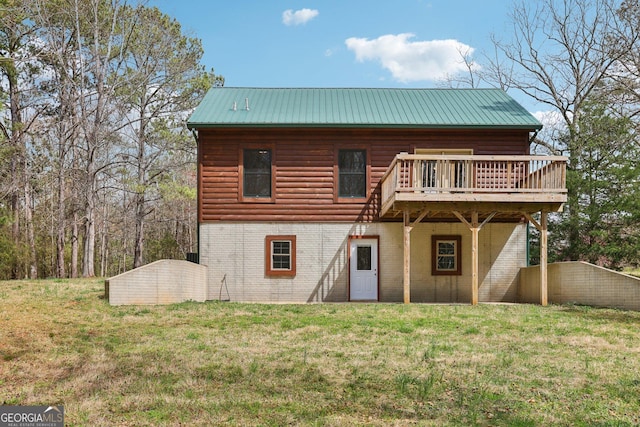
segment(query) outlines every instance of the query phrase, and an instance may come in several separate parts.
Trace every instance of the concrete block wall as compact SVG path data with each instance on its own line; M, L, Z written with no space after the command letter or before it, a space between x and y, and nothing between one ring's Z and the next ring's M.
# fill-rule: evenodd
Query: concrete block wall
M557 304L574 303L600 307L621 308L631 310L640 310L640 278L638 278L584 262L563 262L548 264L548 302ZM520 302L539 303L540 299L539 281L540 273L538 265L522 269L520 276L520 283L517 297Z
M517 296L517 302L522 303L539 304L541 300L540 289L540 270L539 266L529 266L521 269L519 278L519 282ZM550 282L556 280L549 272L549 270L553 264L548 264L548 281L547 286L550 287Z
M310 302L347 301L348 257L347 241L350 234L368 235L377 234L377 225L328 224L310 223L280 223L227 223L203 224L200 228L200 263L209 267L208 274L209 295L207 299L214 300L228 298L232 301L255 302ZM265 239L266 235L296 235L296 257L297 273L295 277L265 277Z
M204 302L207 298L207 267L186 261L176 260L160 260L108 279L105 282L107 297L111 305L128 305L165 304L176 303L190 300Z
M348 300L348 236L379 236L379 300L385 302L398 302L403 300L403 232L401 223L239 223L223 222L200 225L200 263L208 266L208 300L227 299L246 302L323 302ZM411 300L415 302L469 302L471 297L471 232L464 224L455 223L420 223L411 231ZM522 224L488 223L480 232L479 301L499 301L516 302L519 270L526 265L526 226ZM295 277L266 277L265 272L265 239L266 235L296 235L297 273ZM462 276L431 276L431 238L432 234L445 235L461 235Z

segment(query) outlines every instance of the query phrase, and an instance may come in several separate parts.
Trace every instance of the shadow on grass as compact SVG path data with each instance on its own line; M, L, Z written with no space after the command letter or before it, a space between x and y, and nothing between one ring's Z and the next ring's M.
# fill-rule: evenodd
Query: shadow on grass
M640 312L628 310L612 308L597 307L585 305L573 304L563 304L565 305L558 306L562 312L567 313L589 320L599 320L624 324L640 324Z

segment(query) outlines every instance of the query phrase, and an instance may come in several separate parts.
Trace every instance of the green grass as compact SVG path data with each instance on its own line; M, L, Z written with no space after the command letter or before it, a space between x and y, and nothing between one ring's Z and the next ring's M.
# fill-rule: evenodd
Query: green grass
M249 426L446 425L539 426L543 425L628 426L640 424L640 313L575 306L489 305L413 305L387 304L261 305L212 302L143 307L110 307L102 296L102 281L72 281L0 282L0 405L64 404L67 425L236 425Z

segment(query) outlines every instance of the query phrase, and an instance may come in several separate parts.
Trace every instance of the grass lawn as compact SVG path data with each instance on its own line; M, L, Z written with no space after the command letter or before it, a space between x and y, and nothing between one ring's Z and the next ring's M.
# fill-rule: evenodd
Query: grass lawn
M420 305L380 304L258 305L212 302L143 307L112 307L102 298L103 281L0 281L0 405L64 404L67 425L114 426L169 425L297 425L330 426L365 425L457 425L528 426L567 425L631 426L640 424L640 313L575 306L488 305Z

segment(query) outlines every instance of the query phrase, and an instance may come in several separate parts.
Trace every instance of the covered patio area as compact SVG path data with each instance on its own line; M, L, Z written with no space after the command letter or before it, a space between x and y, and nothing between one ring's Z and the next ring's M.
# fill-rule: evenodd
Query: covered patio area
M396 156L381 180L382 191L380 218L385 219L401 219L403 224L403 299L406 304L410 303L411 285L411 230L423 220L451 221L456 219L466 225L471 235L471 305L478 304L478 250L479 234L484 226L491 221L513 222L525 218L540 231L540 304L548 305L547 278L547 216L549 212L559 212L567 198L566 181L566 157L554 156L485 156L463 155L431 155L402 153ZM539 213L539 219L534 218Z

